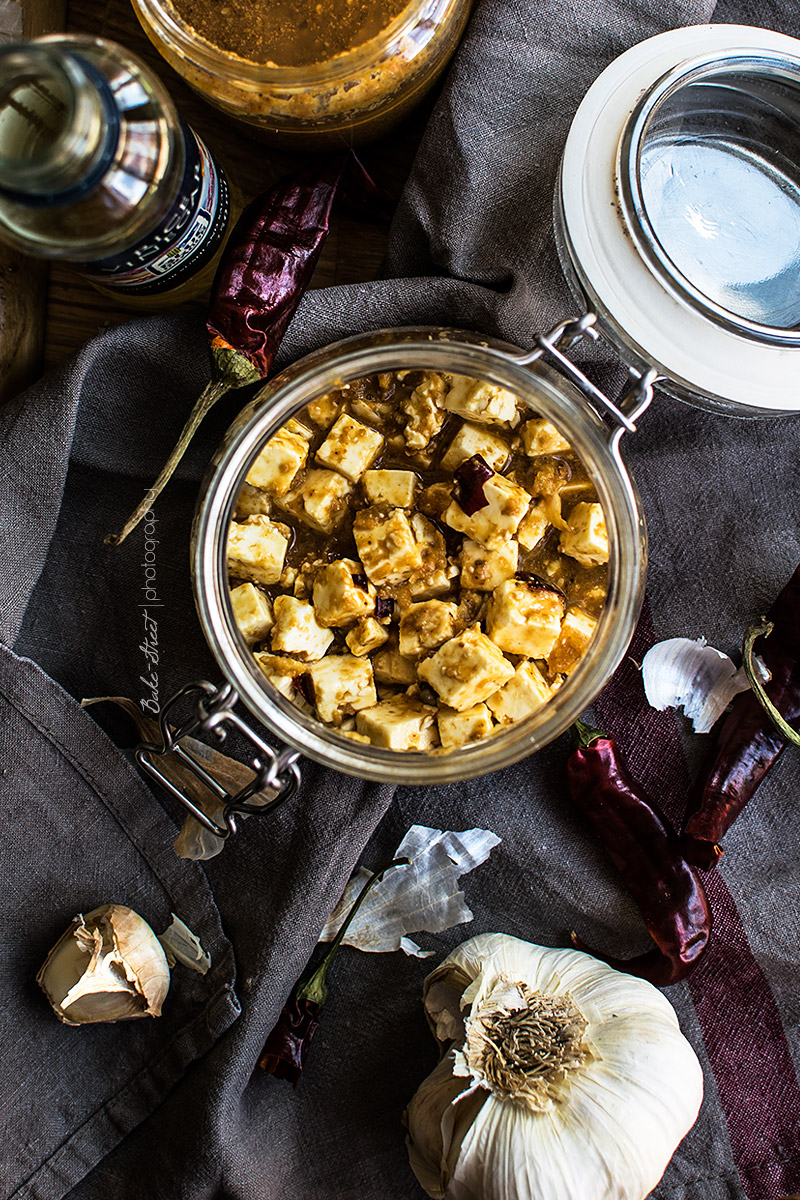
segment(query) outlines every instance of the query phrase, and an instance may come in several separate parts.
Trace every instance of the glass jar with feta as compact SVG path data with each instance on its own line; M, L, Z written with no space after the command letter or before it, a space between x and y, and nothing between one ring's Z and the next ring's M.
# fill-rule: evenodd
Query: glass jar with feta
M236 422L216 457L196 520L194 551L196 597L205 632L228 678L252 712L286 742L339 769L372 778L435 781L476 776L514 761L552 739L586 708L625 652L640 605L645 559L644 526L637 499L607 428L573 386L541 364L520 365L509 347L468 334L437 330L407 330L365 335L315 353L267 384Z

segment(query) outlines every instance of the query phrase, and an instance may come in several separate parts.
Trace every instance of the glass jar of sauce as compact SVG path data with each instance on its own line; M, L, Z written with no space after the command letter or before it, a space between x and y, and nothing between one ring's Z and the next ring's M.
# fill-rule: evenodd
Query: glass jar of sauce
M245 0L172 0L133 0L134 9L148 36L170 65L202 96L227 113L257 128L264 136L290 148L323 148L363 142L381 135L403 117L427 92L453 55L466 23L472 0L273 0L268 4L253 5Z

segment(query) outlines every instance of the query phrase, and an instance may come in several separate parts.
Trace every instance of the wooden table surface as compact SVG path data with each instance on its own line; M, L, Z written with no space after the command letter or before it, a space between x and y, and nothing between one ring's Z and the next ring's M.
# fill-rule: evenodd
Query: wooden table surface
M68 0L67 27L70 32L87 32L120 42L131 49L159 73L182 115L205 139L246 201L260 193L281 175L311 160L308 156L284 153L253 139L247 128L214 109L195 94L155 51L138 23L129 0ZM60 363L101 328L141 315L142 309L134 311L101 295L62 265L52 265L47 294L43 360L45 370ZM387 228L336 216L312 283L313 288L370 279L377 273L385 248ZM428 101L394 133L359 152L372 176L396 198L411 164L430 106Z

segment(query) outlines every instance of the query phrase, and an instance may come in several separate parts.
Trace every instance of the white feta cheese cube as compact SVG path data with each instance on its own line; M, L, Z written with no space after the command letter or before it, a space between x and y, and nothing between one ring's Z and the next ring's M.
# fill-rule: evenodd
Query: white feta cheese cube
M526 661L517 667L513 677L499 690L488 697L486 703L496 719L501 725L514 723L523 719L551 698L551 690L535 663Z
M404 434L406 445L410 451L424 450L441 429L446 415L443 407L447 384L443 377L434 373L426 372L421 382L401 404L401 409L408 418L405 427Z
M384 504L396 508L408 508L412 506L420 482L412 471L387 469L366 470L362 482L368 502L372 505Z
M377 683L391 685L408 686L417 682L417 672L414 662L401 656L396 645L390 644L378 650L373 659L374 675Z
M349 625L374 611L375 603L365 576L361 575L361 565L353 560L336 560L324 566L317 572L313 586L313 603L318 623L324 627L343 626Z
M244 522L231 522L228 535L227 558L229 571L235 576L266 585L278 583L283 571L285 557L290 538L290 531L287 526L272 521L268 516L256 514L246 518Z
M447 525L488 549L493 549L512 539L530 504L531 497L528 492L517 484L501 475L495 473L482 485L486 504L471 515L467 515L455 499L444 513L443 520Z
M303 700L302 680L307 671L306 665L294 659L267 653L256 653L254 657L260 668L270 683L285 697L295 704ZM301 702L300 707L306 707Z
M458 414L467 420L481 424L508 424L514 426L519 422L516 395L496 385L464 376L455 376L453 384L445 398L444 405L447 410Z
M482 740L492 732L493 725L492 716L485 704L478 704L461 712L445 706L439 708L437 720L442 749L450 750Z
M487 613L487 632L493 643L506 652L546 660L558 638L565 609L564 597L560 593L538 583L519 580L508 580L493 591Z
M308 671L313 687L315 705L320 719L329 724L339 724L343 717L375 705L377 701L371 662L367 659L345 654L328 656L313 664Z
M570 445L553 423L540 418L527 421L521 427L519 431L525 453L530 456L534 456L563 453L571 449Z
M597 624L597 620L576 605L568 609L564 618L558 638L547 659L549 669L552 673L569 674L573 671L587 650Z
M373 617L364 617L348 633L344 639L352 654L360 657L369 654L378 649L387 642L389 635L385 627L377 622Z
M342 414L336 421L316 454L316 460L324 466L337 471L352 482L357 482L378 455L384 444L383 436L375 430L346 414Z
M318 398L307 405L305 412L310 420L319 428L326 429L330 427L341 413L344 402L342 396L337 393L329 393Z
M453 636L459 607L453 603L432 599L413 604L404 611L399 621L399 651L402 656L416 659L428 651L436 648Z
M293 596L278 595L273 602L274 625L271 634L271 643L273 650L296 655L303 661L311 662L322 658L335 638L333 634L317 622L314 609L312 605Z
M547 512L545 511L546 505L540 502L532 505L518 527L517 532L517 540L524 550L529 551L535 547L542 539L550 526L550 522Z
M269 515L272 510L272 504L269 494L244 482L237 499L235 514L236 520L241 521L252 515Z
M269 598L251 583L245 583L232 589L230 593L234 619L248 644L254 644L264 639L274 624L271 604Z
M418 668L419 677L430 685L446 705L459 711L472 707L482 702L514 675L514 669L495 644L477 626L464 631L448 641L430 657L422 661Z
M488 550L476 542L465 537L461 550L461 588L483 591L492 591L503 582L514 577L518 568L518 543L513 540L507 542L493 550Z
M609 544L603 512L599 503L580 502L571 510L567 523L569 528L560 534L560 547L563 553L573 558L581 565L587 567L603 564L609 561Z
M368 737L373 746L397 750L422 751L433 748L438 741L435 719L437 710L413 697L401 695L380 702L374 707L358 712L356 719L358 732Z
M407 515L402 509L394 509L388 516L385 509L378 507L363 510L356 515L353 525L353 532L358 554L369 580L376 585L384 584L393 585L405 582L422 566L422 558Z
M510 451L508 444L500 435L485 427L481 427L468 422L463 424L450 444L440 464L444 470L453 471L465 460L477 454L495 471L502 471L508 461Z
M309 447L307 439L285 426L269 439L251 466L246 477L246 483L263 490L277 498L285 495L290 489L297 474L306 462Z
M458 567L448 559L444 537L429 518L420 513L414 513L410 520L412 531L421 556L421 567L409 579L409 590L414 599L428 599L448 594L453 590L454 582L458 574Z
M280 506L303 522L319 532L330 533L339 525L348 511L348 498L352 490L352 484L337 472L321 469L311 469L299 485L284 496L279 502Z

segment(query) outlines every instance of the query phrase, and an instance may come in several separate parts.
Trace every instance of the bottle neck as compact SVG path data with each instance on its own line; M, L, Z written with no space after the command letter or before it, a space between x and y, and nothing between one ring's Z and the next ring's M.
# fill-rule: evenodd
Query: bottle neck
M99 183L113 159L119 138L120 120L112 89L96 67L80 55L51 45L17 43L0 50L0 196L26 206L43 208L71 204L88 194Z

